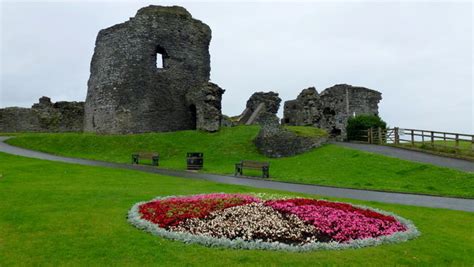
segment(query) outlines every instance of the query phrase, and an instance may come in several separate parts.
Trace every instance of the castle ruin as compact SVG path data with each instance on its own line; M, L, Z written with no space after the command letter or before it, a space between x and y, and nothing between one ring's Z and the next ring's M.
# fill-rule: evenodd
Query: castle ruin
M85 107L85 123L84 128L86 132L109 133L134 133L196 129L215 131L219 129L221 117L221 97L224 91L216 85L209 83L210 71L209 45L211 38L211 29L205 24L193 18L190 13L181 7L148 6L139 10L136 15L128 21L100 31L97 37L95 49L91 64L91 73L88 83L88 89Z
M347 122L350 117L363 114L368 115L378 115L378 104L382 98L380 92L363 87L358 87L345 84L339 84L326 89L319 94L315 88L311 87L303 90L295 100L286 101L284 104L284 115L282 120L282 124L298 126L313 126L324 129L333 137L337 139L346 139L346 132Z
M138 10L136 16L125 22L102 30L98 33L94 54L91 63L86 102L53 102L45 96L31 108L0 108L0 132L60 132L81 131L110 134L156 132L198 129L212 132L220 129L221 125L256 124L266 120L273 121L278 120L277 115L281 100L276 92L256 92L250 97L242 114L229 120L222 121L221 102L224 90L210 81L210 61L209 46L211 38L211 29L201 21L194 19L186 9L179 7L148 6ZM303 90L295 100L286 101L284 105L284 116L280 124L304 126L314 126L325 129L335 138L344 139L346 135L347 120L352 116L360 114L378 114L378 104L381 99L381 93L362 87L340 84L327 89L320 94L313 87Z
M281 100L278 93L271 91L269 92L257 92L253 93L246 103L246 107L242 113L236 118L236 124L242 124L246 125L259 124L260 120L268 115L272 116L278 119L277 114L280 106Z
M62 101L53 103L49 97L41 97L38 103L34 104L31 108L12 107L0 109L0 132L8 133L15 132L78 132L83 130L84 106L84 102L70 102Z

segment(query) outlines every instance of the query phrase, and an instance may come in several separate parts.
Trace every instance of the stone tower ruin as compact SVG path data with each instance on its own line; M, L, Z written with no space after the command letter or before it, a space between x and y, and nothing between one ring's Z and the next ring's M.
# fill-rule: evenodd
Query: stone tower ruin
M211 38L211 30L207 25L193 18L187 10L181 7L148 6L139 10L136 15L128 21L100 31L97 37L95 50L92 60L85 110L84 128L85 132L110 133L133 133L195 129L214 131L219 129L221 117L221 97L224 91L216 85L209 82L210 74L210 63L209 46Z

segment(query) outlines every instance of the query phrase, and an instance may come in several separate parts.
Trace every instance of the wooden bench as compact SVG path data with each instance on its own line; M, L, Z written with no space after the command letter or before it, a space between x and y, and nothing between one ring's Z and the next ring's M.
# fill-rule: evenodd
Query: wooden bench
M263 162L246 160L242 160L240 163L236 163L235 166L235 175L243 175L243 170L244 168L249 169L255 169L262 170L262 178L269 178L269 162Z
M139 152L132 154L132 164L139 164L139 160L142 159L149 159L152 161L152 165L154 166L158 166L159 164L159 154L155 152Z

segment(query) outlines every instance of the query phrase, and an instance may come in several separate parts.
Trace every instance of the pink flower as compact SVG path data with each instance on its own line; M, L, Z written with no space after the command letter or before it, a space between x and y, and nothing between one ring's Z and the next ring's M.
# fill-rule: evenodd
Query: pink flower
M393 233L406 230L406 228L392 217L381 214L375 212L354 207L348 204L306 199L290 199L286 200L276 200L268 201L264 204L284 213L294 214L304 221L313 225L323 233L335 241L344 242L356 239L361 239L393 234Z

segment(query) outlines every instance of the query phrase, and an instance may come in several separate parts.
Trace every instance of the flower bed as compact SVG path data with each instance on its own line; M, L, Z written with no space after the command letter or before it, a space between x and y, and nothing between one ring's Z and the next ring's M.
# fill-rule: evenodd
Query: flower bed
M390 235L397 232L402 232L407 230L407 228L391 216L384 215L370 210L357 208L345 203L338 203L308 199L289 199L285 200L274 200L268 201L264 204L278 211L288 214L293 214L302 220L313 225L331 240L342 242L358 239L362 239L386 235Z
M128 214L128 221L139 228L160 236L192 243L197 243L210 246L221 246L233 248L256 249L280 249L292 251L306 251L320 249L332 249L355 248L390 243L402 242L420 235L415 226L409 221L393 214L365 207L343 203L301 198L270 197L260 194L236 194L215 193L189 196L178 196L160 197L148 202L142 202L135 204Z
M182 221L193 218L202 218L208 215L213 211L222 210L226 208L248 204L254 202L261 201L257 198L249 195L235 194L209 194L205 195L198 195L186 197L169 197L171 198L157 200L146 203L140 206L140 213L142 214L142 218L157 224L161 227L166 227L178 225Z

